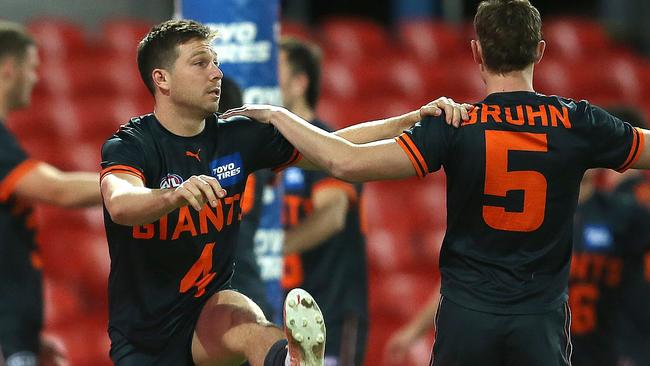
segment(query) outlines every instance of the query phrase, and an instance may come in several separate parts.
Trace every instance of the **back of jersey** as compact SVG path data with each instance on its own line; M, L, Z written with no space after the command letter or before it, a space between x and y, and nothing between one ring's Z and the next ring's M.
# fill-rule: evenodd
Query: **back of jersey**
M638 130L584 101L580 102L528 92L492 93L473 110L470 120L457 129L448 126L441 117L426 119L396 139L409 156L417 172L421 176L444 167L447 177L448 226L441 253L442 294L450 300L476 310L496 313L519 314L543 312L555 308L565 301L572 245L573 215L576 207L580 181L587 168L598 167L626 170L638 157L644 139Z

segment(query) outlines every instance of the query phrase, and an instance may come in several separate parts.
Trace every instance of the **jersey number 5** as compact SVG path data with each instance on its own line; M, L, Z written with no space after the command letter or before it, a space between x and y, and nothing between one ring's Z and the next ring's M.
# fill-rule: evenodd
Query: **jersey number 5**
M180 282L180 292L185 293L195 286L198 288L194 297L199 297L203 295L207 286L215 277L216 273L212 271L212 266L213 250L215 242L206 244L199 258L188 271Z
M539 228L544 221L547 186L547 181L543 174L537 171L527 170L512 171L508 170L509 155L510 151L548 152L546 134L538 134L522 132L502 131L485 131L486 155L485 186L484 194L506 198L508 191L524 191L523 210L519 212L507 211L504 207L483 205L483 217L486 224L495 229L507 231L530 232Z

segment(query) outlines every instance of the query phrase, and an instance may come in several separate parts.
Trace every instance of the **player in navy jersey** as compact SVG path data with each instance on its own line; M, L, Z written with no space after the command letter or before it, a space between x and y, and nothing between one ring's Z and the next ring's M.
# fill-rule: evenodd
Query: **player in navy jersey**
M631 177L623 181L616 189L617 195L623 199L633 200L641 209L641 213L635 212L635 220L638 224L629 232L630 240L621 245L622 271L620 286L620 296L617 305L615 334L612 338L617 350L618 365L633 366L646 365L650 357L650 316L647 309L650 304L650 235L648 235L648 225L650 221L650 179L645 171L644 174Z
M5 121L11 111L27 107L30 103L32 90L37 80L38 54L35 41L21 26L0 20L0 364L10 366L34 366L38 364L65 364L64 356L58 348L40 335L43 324L42 262L35 239L35 226L32 208L33 203L44 203L67 207L95 205L101 202L97 173L63 172L48 164L29 157L17 140L5 125ZM48 245L47 238L43 238L43 245Z
M304 288L317 298L323 310L328 331L325 358L326 365L362 365L366 346L368 323L367 273L365 239L361 231L360 206L361 186L341 181L330 176L326 172L305 170L297 167L288 167L284 173L285 202L283 218L287 229L284 242L285 262L285 274L283 284L287 290L297 287ZM291 38L280 39L279 65L279 77L283 103L287 108L319 128L329 130L328 126L317 118L315 113L320 85L320 52L313 46Z
M437 317L437 337L433 350L432 365L569 365L571 354L569 330L570 316L567 300L567 288L572 246L573 215L576 207L580 182L586 170L599 167L624 171L629 168L650 168L650 149L645 149L644 142L649 131L637 129L587 102L535 93L532 82L534 65L541 60L545 46L541 36L541 18L537 9L526 0L490 0L479 3L474 23L478 39L471 42L472 53L486 84L486 96L470 114L470 119L456 129L446 124L438 117L427 117L397 138L366 144L353 144L321 130L282 108L269 106L249 106L226 113L224 117L243 115L272 124L311 161L345 180L361 181L419 176L444 168L447 178L447 229L440 254L441 300Z
M288 338L288 347L281 330L268 323L258 306L243 295L230 289L230 279L233 273L233 257L241 216L241 198L249 173L265 168L280 168L298 161L300 155L274 127L240 117L224 120L217 117L222 75L212 43L215 34L207 27L193 21L171 20L153 27L138 46L138 65L142 79L154 97L154 113L133 118L103 145L101 182L106 231L111 259L109 282L109 335L111 339L111 357L117 365L239 365L246 359L254 366L264 365L322 365L325 335L323 318L312 297L304 290L294 290L288 294L285 303L285 331ZM414 122L421 113L417 111L348 131L346 139L368 141L397 133L397 129ZM440 113L435 102L422 110ZM447 104L444 108L456 110L457 106Z

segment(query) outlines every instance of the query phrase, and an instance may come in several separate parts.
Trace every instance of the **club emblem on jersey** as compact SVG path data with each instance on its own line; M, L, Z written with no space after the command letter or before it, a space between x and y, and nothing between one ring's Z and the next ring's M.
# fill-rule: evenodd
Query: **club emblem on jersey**
M236 153L221 157L211 162L210 167L212 174L218 180L222 187L227 187L232 186L241 181L244 177L242 162L240 153Z
M284 183L286 191L300 191L304 189L305 183L305 179L303 171L299 168L295 167L290 167L285 170L284 177Z
M586 225L583 232L583 237L586 248L592 250L605 250L609 249L613 244L613 236L611 232L610 228L604 225L597 225Z
M176 174L167 174L166 176L161 179L160 186L161 189L174 188L180 186L183 182L183 178Z

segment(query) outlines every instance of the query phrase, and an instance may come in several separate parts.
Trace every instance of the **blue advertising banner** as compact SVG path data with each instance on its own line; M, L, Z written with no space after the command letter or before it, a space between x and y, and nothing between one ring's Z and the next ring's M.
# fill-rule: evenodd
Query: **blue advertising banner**
M220 36L214 43L222 69L225 75L236 81L242 89L245 103L267 103L281 105L281 100L277 77L277 56L278 52L277 43L279 35L279 0L176 0L176 17L180 18L196 20L217 30Z

